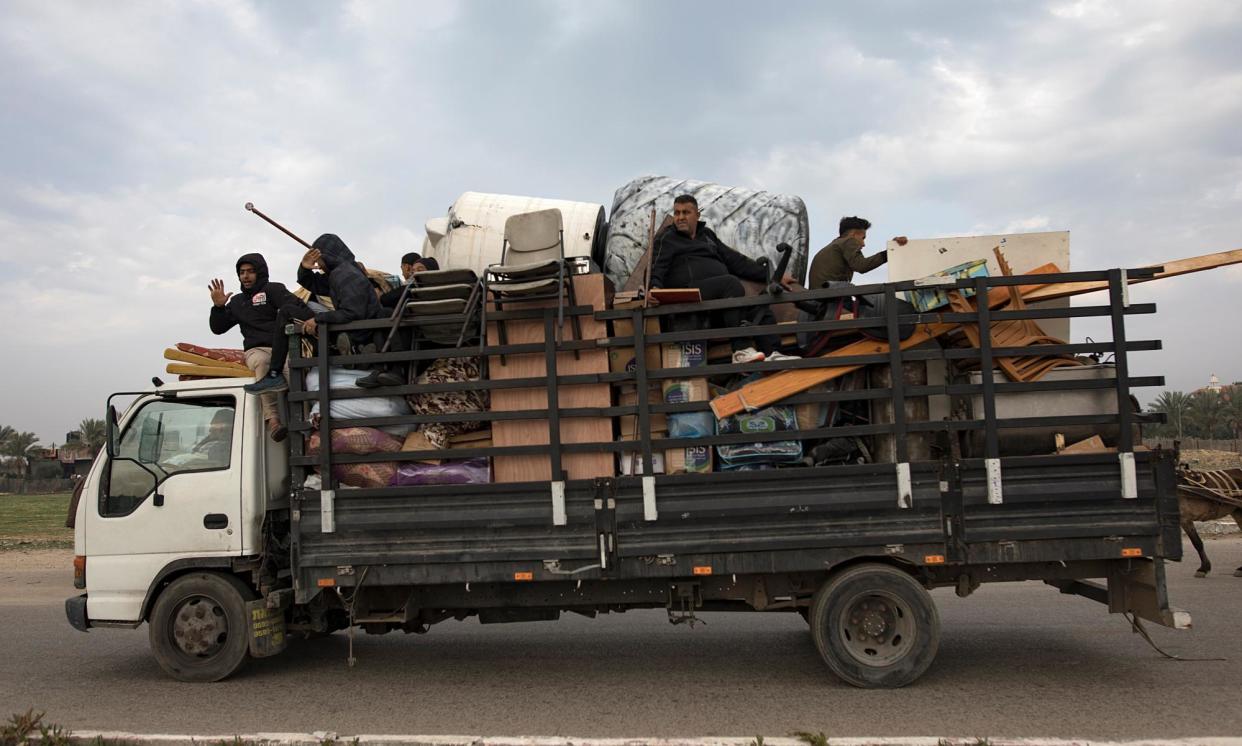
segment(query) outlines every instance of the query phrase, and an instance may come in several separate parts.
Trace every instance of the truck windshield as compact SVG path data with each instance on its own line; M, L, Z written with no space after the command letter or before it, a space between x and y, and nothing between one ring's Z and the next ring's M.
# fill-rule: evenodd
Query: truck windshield
M230 467L236 404L232 398L191 400L157 400L146 403L126 426L120 437L116 458L111 462L108 482L100 501L100 513L107 518L128 514L161 483L172 475L185 472L226 469Z

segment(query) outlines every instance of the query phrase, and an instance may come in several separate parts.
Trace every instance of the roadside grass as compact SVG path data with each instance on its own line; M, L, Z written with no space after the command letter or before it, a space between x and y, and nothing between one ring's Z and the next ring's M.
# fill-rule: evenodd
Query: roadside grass
M75 736L63 726L44 721L45 712L36 712L32 707L24 713L11 715L8 720L0 724L0 746L131 746L131 741L105 739L98 735L89 739ZM242 739L239 735L232 738L216 741L213 746L267 746L273 742L265 740ZM320 746L359 746L359 739L343 740L331 736L320 740Z
M73 530L64 526L70 497L70 493L58 494L28 495L0 495L0 551L15 550L73 548Z
M128 746L125 741L104 739L98 736L90 740L74 738L70 732L62 726L43 722L44 713L29 709L23 714L14 714L5 722L0 724L0 746Z

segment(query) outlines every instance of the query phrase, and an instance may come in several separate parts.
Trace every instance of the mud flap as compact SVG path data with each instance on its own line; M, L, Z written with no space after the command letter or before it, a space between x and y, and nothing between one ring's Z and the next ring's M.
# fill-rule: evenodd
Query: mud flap
M1142 619L1174 629L1189 629L1193 625L1189 612L1169 606L1163 560L1143 558L1114 566L1108 577L1108 605L1111 613L1129 612Z
M266 599L258 599L246 603L248 626L249 649L252 657L259 658L273 656L283 651L287 645L285 620L283 608L269 608Z
M1163 559L1141 558L1115 564L1109 573L1107 587L1088 580L1057 579L1044 581L1066 594L1077 595L1108 605L1110 613L1129 613L1138 618L1175 629L1189 629L1193 625L1189 612L1169 606Z

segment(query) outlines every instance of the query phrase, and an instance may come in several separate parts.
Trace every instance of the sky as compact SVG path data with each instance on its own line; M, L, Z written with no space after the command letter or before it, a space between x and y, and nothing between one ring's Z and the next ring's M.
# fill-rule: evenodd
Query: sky
M235 285L234 262L243 252L264 252L275 279L291 285L301 248L242 209L249 200L305 237L337 232L367 265L397 271L398 256L421 245L423 224L469 190L597 202L611 208L614 191L639 175L657 174L799 195L809 208L812 252L833 238L839 216L858 213L874 221L872 250L893 234L920 238L1069 229L1074 269L1127 267L1242 247L1242 2L1220 1L872 2L449 2L54 2L5 0L0 37L0 297L5 302L0 347L7 360L0 395L0 422L57 444L85 417L102 417L108 393L143 387L163 370L162 350L178 341L241 347L239 333L214 338L207 327L211 278ZM1215 373L1226 382L1242 379L1237 320L1242 317L1242 266L1136 286L1134 301L1158 303L1159 314L1130 319L1130 339L1163 339L1164 350L1133 355L1133 375L1165 375L1170 389L1193 390ZM1076 322L1075 337L1108 337L1104 325Z

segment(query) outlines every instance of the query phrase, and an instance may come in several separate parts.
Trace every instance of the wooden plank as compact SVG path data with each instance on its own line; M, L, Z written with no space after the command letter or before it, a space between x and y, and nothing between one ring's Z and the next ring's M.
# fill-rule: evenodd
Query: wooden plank
M245 378L254 377L250 370L239 370L234 368L176 363L170 363L165 366L168 374L216 378L224 377Z
M1212 269L1242 263L1242 248L1229 251L1221 252L1176 260L1148 266L1162 266L1164 270L1149 278L1130 278L1128 284L1134 284ZM1055 283L1044 286L1024 295L1025 300L1032 302L1065 297L1108 289L1108 284L1105 280L1096 282Z
M249 369L243 364L219 360L169 347L163 354L165 359L181 362L211 367L236 369L248 373Z
M493 459L494 482L548 481L552 478L549 457L545 455L498 456ZM541 445L549 443L547 420L494 421L492 428L494 446ZM611 417L590 418L561 418L560 437L562 443L609 442L613 441ZM489 360L490 380L547 376L543 353L506 356L504 365L496 355ZM615 476L614 458L611 453L562 454L562 466L570 479L591 479L601 476ZM547 410L547 390L543 388L494 390L491 394L491 411ZM611 407L611 391L608 383L558 387L560 408L597 407ZM557 371L562 375L609 372L607 350L581 350L577 359L572 352L558 353ZM605 308L605 282L602 273L574 277L577 303L601 310ZM521 320L505 322L507 341L511 344L543 342L543 320ZM588 316L581 317L582 339L601 339L607 336L607 324ZM504 304L506 310L554 305L556 301ZM488 322L488 344L498 344L497 324ZM573 336L573 323L566 317L564 331L566 340Z
M718 419L762 407L864 367L859 364L823 368L781 371L711 400L711 406ZM887 353L890 349L886 341L860 340L821 356L825 358L881 354ZM899 344L903 350L925 342L960 327L957 323L933 323L920 326L910 337ZM998 287L989 291L989 307L996 307L1008 303L1010 296L1008 287ZM1029 271L1031 275L1060 273L1055 264L1046 264ZM1024 296L1041 285L1020 285L1019 290Z

